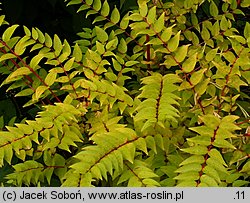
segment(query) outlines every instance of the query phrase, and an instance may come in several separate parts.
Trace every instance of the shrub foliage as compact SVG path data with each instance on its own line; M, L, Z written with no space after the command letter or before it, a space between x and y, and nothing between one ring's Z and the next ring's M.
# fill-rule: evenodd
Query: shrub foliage
M25 97L27 102L23 107L36 106L40 109L34 119L25 119L21 122L1 127L0 136L0 176L2 186L175 186L249 186L250 168L249 110L250 56L250 23L243 20L250 5L248 0L226 0L222 1L212 0L137 0L138 7L130 8L127 13L122 13L118 6L111 5L107 0L65 0L68 6L72 5L85 17L92 18L93 28L84 27L74 44L70 44L56 35L52 36L42 32L37 28L30 29L25 26L11 25L6 22L4 15L0 15L0 24L3 32L0 38L0 73L4 79L0 88L7 88L7 92L15 90L15 97Z

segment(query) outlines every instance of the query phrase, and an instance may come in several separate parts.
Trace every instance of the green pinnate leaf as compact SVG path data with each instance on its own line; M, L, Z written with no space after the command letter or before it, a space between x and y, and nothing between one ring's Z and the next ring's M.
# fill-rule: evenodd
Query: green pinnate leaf
M218 138L217 137L213 143L214 146L217 147L222 148L226 148L235 150L236 149L235 146L234 146L229 142L226 140Z
M198 172L200 171L202 167L201 164L195 163L189 163L191 164L187 164L182 166L175 171L177 173L181 173L194 172Z
M127 44L125 40L123 39L120 40L120 45L119 43L118 48L119 52L124 53L126 53L128 49L127 48Z
M156 6L153 6L149 11L147 16L147 20L149 24L155 23L154 22L156 18Z
M146 179L142 180L142 183L149 186L160 186L160 185L156 180L150 179Z
M108 34L101 28L97 26L95 26L95 29L97 37L98 40L103 43L107 41L108 39Z
M53 43L53 42L50 36L46 33L45 34L45 45L48 47L52 47Z
M206 70L207 69L201 69L201 70L195 72L191 75L190 82L193 84L191 85L196 85L201 82L201 81Z
M41 60L45 57L44 56L43 54L39 54L37 55L31 59L30 63L30 67L34 69L36 69Z
M172 33L172 27L167 27L169 28L164 29L161 35L161 40L164 42L168 42L166 41L170 40Z
M210 34L207 28L205 27L203 27L201 33L202 39L204 39L206 41L210 39Z
M216 149L213 149L208 152L208 153L211 158L215 159L221 164L225 166L227 166L227 165L225 161L220 152Z
M186 59L182 65L182 68L184 72L188 73L194 70L195 66L196 66L197 58L197 54L198 53L194 54L187 59Z
M128 17L128 14L126 14L122 19L120 22L120 28L122 29L126 29L129 25L129 21L127 17Z
M34 98L34 100L39 100L41 96L48 88L47 86L40 86L36 89L35 93Z
M168 50L171 52L173 52L178 48L180 39L180 30L175 36L168 41L167 46Z
M5 42L8 42L11 38L14 32L17 28L18 27L20 26L18 25L12 25L11 27L7 28L4 32L2 36L2 40Z
M191 45L182 45L184 46L179 46L175 52L174 55L175 53L175 58L179 63L183 61L184 61L185 57L186 58L188 51L188 47Z
M11 165L13 155L13 151L11 147L9 146L10 147L5 147L4 150L4 158L7 162L7 163Z
M101 8L102 4L101 0L94 0L93 7L93 8L95 11L99 11Z
M212 61L216 55L218 50L218 48L214 49L212 49L206 54L205 59L208 61Z
M247 40L250 36L250 23L248 22L247 21L244 29L244 36Z
M240 172L245 173L245 172L249 172L250 170L250 161L247 161L246 165L245 163L244 165Z
M206 166L203 171L203 172L211 177L218 183L222 182L221 181L221 179L218 172L212 167L208 165L206 165Z
M143 1L140 1L138 2L139 6L139 11L141 16L144 17L147 15L148 11L148 9L147 2L142 0Z
M214 2L215 1L211 1L210 6L210 13L213 17L217 17L219 13L217 6Z
M89 9L89 6L85 4L81 6L77 11L78 14L81 10L82 11Z
M64 70L66 71L70 71L71 70L75 60L75 58L72 58L66 62L64 66Z
M135 152L135 148L134 144L129 144L121 150L124 150L122 151L124 158L130 162L131 163L135 162L134 161Z
M163 30L165 21L165 13L163 12L159 18L155 21L154 26L154 31L157 33L161 32Z
M192 12L191 15L191 21L193 25L198 25L198 19L196 15Z
M6 80L6 82L8 82L19 76L28 75L31 73L30 69L26 67L22 67L20 68L19 68L12 73Z
M45 79L44 82L49 86L53 85L57 77L57 73L52 71L49 73L48 74Z
M39 36L37 30L34 28L32 28L32 33L31 31L32 34L31 35L33 39L37 40Z
M92 5L94 0L85 0L86 4L88 5ZM82 4L82 1L81 2Z
M101 15L106 17L107 16L109 15L110 9L109 5L107 1L108 0L105 0L102 6L101 13Z
M200 179L201 183L205 183L207 185L211 187L215 187L218 186L218 183L211 177L207 175L202 175Z
M35 91L29 88L27 89L25 89L19 92L15 95L15 97L22 96L28 96L33 94L34 92Z
M55 51L55 55L58 56L59 56L59 55L61 52L63 48L62 42L61 41L59 37L57 37L59 36L55 34L54 37L53 43L53 47Z
M210 128L214 130L218 128L219 127L221 122L219 118L213 115L209 114L207 115L206 115L200 118L205 124L208 128Z
M9 59L16 58L16 56L14 54L10 53L5 53L7 54L3 54L0 58L0 62L4 61Z
M120 14L118 9L116 8L118 7L115 7L112 12L111 14L111 18L110 19L113 24L117 24L120 20Z
M221 20L220 25L221 30L226 31L229 27L228 21L227 20L225 16L226 15L223 15Z
M74 47L73 54L72 55L75 59L76 62L80 62L82 59L82 53L81 49L77 43L76 43Z
M206 146L202 146L198 145L197 146L189 147L190 148L181 149L181 151L183 151L187 153L189 153L195 155L204 155L208 153L208 150Z
M209 146L211 142L211 138L208 136L194 136L196 137L188 138L187 139L187 140L196 144L207 146Z
M182 162L181 161L180 166L189 164L193 163L197 163L201 164L204 163L205 160L203 156L199 155L193 155L187 158Z

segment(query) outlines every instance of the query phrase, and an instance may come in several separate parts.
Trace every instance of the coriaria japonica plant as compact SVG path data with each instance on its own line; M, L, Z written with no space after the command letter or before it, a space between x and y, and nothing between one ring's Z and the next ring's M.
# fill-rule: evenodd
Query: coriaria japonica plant
M36 106L40 109L34 119L26 119L13 125L3 126L0 132L0 169L2 186L128 186L132 187L157 186L189 186L193 187L210 186L249 186L250 168L249 109L250 58L250 25L248 21L241 21L241 27L238 20L248 14L250 1L225 0L221 1L213 0L137 0L137 8L132 7L127 13L122 13L120 9L124 2L119 5L111 5L108 0L65 0L68 6L75 5L80 15L93 19L93 27L83 27L82 32L78 33L78 39L72 44L56 35L51 36L36 28L7 24L4 14L0 16L0 22L2 33L0 39L0 73L4 80L1 85L7 92L15 90L15 97L25 97L27 101L23 108Z

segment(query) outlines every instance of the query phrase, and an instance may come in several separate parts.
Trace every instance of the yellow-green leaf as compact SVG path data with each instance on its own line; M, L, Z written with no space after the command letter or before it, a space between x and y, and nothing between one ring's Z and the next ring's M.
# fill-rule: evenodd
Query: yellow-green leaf
M206 146L202 146L198 145L197 146L189 147L190 148L181 149L181 151L183 151L187 153L189 153L195 155L204 155L208 153L208 150Z
M165 12L163 12L159 18L158 18L154 24L154 31L157 33L161 32L163 30L165 21Z
M9 41L14 32L19 25L12 25L11 27L7 28L4 32L2 36L2 40L5 42Z
M59 55L62 50L63 46L61 41L59 37L57 37L59 36L55 34L54 37L53 43L53 47L55 51L55 55L58 56L59 56Z
M179 46L180 34L181 31L179 31L175 36L168 41L167 46L170 52L174 52L178 47Z
M16 56L14 54L10 53L5 53L7 54L3 54L0 58L0 62L4 61L5 60L11 59L12 58L16 58Z
M97 11L99 11L101 8L102 4L101 0L94 0L93 6L92 4L94 10Z
M206 54L205 59L208 61L212 61L216 55L218 50L218 48L214 49L212 49Z
M74 47L73 54L72 56L74 57L76 62L80 62L82 59L82 52L78 44L76 43Z
M12 73L8 78L9 79L11 79L15 77L23 75L27 75L31 73L29 68L25 67L20 67L22 68L19 68Z
M210 4L210 13L213 17L217 17L219 13L217 6L214 2L213 0Z
M101 28L97 26L95 26L95 29L97 37L98 40L103 43L104 41L105 43L108 39L108 34Z
M72 58L65 63L64 67L65 71L67 71L71 70L74 63L75 58L74 57Z
M175 53L175 58L179 63L183 61L186 57L188 52L188 47L191 45L185 45L178 47L179 48L175 51L174 55Z
M191 76L190 81L192 84L193 85L197 85L202 80L204 73L206 70L207 69L201 69L201 70L194 72Z
M161 39L163 42L167 42L171 37L172 33L172 27L167 27L169 28L164 29L161 35Z
M156 18L156 6L155 6L151 8L148 13L147 20L149 24L155 23L154 22Z
M107 1L108 0L105 0L102 7L101 11L101 15L106 17L107 16L109 15L110 9L109 5Z
M39 100L40 96L49 88L46 86L40 86L36 89L34 97L35 100Z
M189 72L193 71L195 67L197 60L197 54L198 53L194 54L191 56L186 60L184 62L182 65L182 67L183 71L188 73Z
M148 12L148 8L147 3L146 1L140 1L138 2L139 6L139 11L141 16L144 17L146 16Z
M57 75L57 73L55 72L49 72L45 79L45 83L49 86L50 86L55 82Z
M120 18L120 14L118 9L116 8L118 7L115 7L112 12L111 14L111 18L110 19L112 23L117 24L119 22Z

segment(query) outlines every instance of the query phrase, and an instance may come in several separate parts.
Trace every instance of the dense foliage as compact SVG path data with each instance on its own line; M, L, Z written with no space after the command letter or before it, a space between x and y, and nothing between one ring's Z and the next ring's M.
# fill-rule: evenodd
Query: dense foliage
M111 4L106 0L65 0L68 6L74 5L80 14L91 19L94 27L84 27L73 45L56 34L52 36L38 29L6 23L4 14L0 16L0 22L2 34L0 38L0 59L1 91L6 90L7 94L25 98L24 111L32 110L36 114L35 118L24 118L18 122L3 115L0 120L0 179L2 186L248 186L250 179L249 87L250 79L250 25L247 19L250 4L249 0L238 1L234 0L137 0L137 6L130 6L129 11L120 9L127 3L121 0L119 5ZM6 110L7 102L0 107Z

